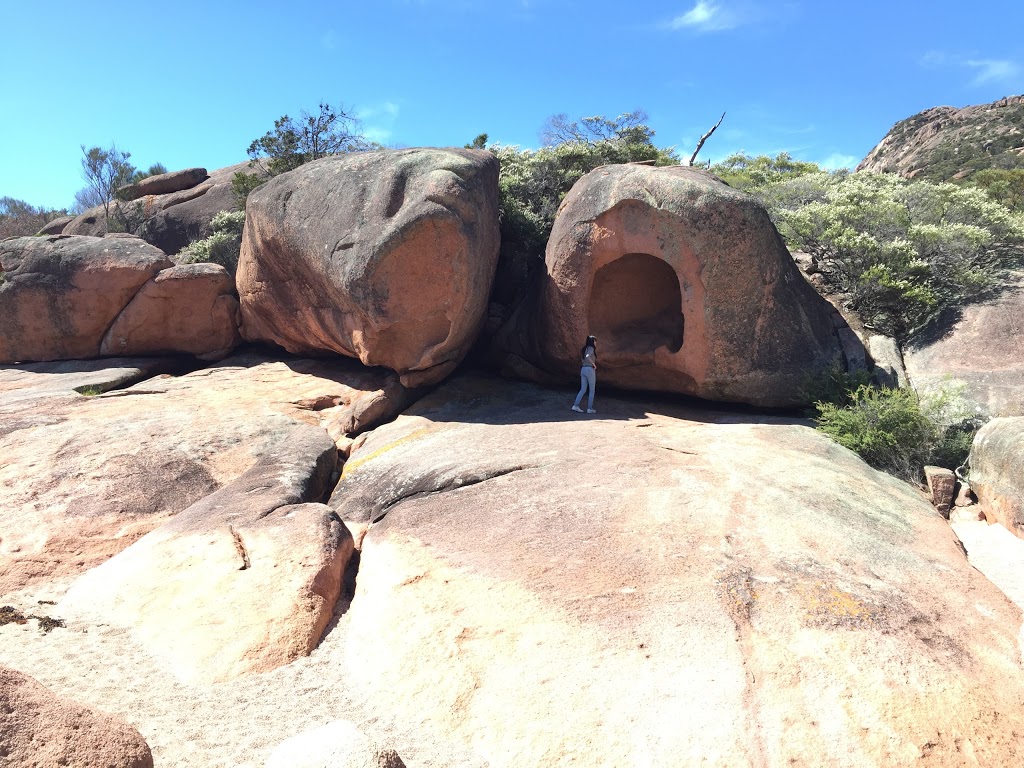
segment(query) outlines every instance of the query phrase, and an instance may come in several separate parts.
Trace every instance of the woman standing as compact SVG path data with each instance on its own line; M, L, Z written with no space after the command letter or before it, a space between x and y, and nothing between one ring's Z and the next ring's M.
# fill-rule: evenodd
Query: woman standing
M581 371L581 388L571 409L576 412L581 412L580 403L584 394L589 390L587 414L597 413L593 406L596 383L596 338L592 335L587 337L585 344L581 351L582 362Z

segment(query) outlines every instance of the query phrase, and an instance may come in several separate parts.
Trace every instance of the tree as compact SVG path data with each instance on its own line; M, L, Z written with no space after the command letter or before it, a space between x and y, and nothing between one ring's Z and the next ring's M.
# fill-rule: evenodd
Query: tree
M146 171L136 170L133 174L131 180L131 184L135 184L146 178L167 173L168 169L162 163L158 162L153 164Z
M87 148L82 144L83 157L82 161L83 175L92 199L99 200L104 209L104 215L109 225L111 215L110 204L115 199L118 188L131 182L136 169L130 162L131 153L119 151L112 143L110 148L105 150L99 147Z
M24 201L9 197L1 197L0 202L0 239L11 237L35 234L50 221L56 218L67 214L66 210L48 209L34 206Z
M475 137L471 143L464 145L464 148L471 149L486 149L489 137L487 133L481 133Z
M341 106L336 108L321 102L315 114L302 110L298 121L286 115L275 121L273 129L251 143L247 150L250 160L249 167L257 170L253 173L236 173L231 186L237 197L243 201L250 191L270 178L327 155L371 149L377 146L363 136L359 121L352 112Z

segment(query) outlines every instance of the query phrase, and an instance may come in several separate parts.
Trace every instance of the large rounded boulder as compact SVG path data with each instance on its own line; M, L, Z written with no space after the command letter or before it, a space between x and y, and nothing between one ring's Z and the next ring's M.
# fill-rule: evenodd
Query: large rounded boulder
M498 254L498 162L490 152L456 149L411 149L398 151L388 150L324 158L277 177L250 194L246 208L246 222L237 277L245 339L274 342L297 354L335 353L358 358L367 365L388 367L400 374L406 387L437 382L449 374L468 351L482 324Z
M970 476L971 488L977 495L982 510L990 523L1000 523L1018 536L1024 537L1024 435L1024 417L995 418L979 430L971 447L970 460Z
M829 306L803 279L762 204L705 172L691 168L620 165L601 167L579 180L563 201L547 247L545 280L535 303L522 306L498 338L498 345L546 371L569 378L579 367L579 351L587 334L598 336L598 382L623 388L684 393L710 399L746 402L763 406L787 406L800 402L799 391L810 376L844 355Z

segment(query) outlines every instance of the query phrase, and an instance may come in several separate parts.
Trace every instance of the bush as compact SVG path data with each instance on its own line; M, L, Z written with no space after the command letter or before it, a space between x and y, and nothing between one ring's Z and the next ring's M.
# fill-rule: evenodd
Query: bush
M980 189L925 181L909 181L890 175L859 173L817 173L784 180L752 191L764 201L789 247L809 252L832 290L848 295L850 304L870 326L904 341L947 308L958 306L984 296L998 281L1005 269L1024 263L1024 217L1007 209Z
M853 392L849 403L844 406L823 402L817 403L817 428L844 446L856 452L871 466L909 481L920 481L923 468L928 463L955 469L965 463L974 434L983 422L968 406L962 395L962 388L948 386L942 387L921 397L912 389L876 389L862 384Z
M222 211L215 215L210 223L211 235L204 239L192 242L177 255L178 263L184 264L203 263L212 263L222 265L232 276L236 272L240 251L241 237L244 225L245 215L244 211Z

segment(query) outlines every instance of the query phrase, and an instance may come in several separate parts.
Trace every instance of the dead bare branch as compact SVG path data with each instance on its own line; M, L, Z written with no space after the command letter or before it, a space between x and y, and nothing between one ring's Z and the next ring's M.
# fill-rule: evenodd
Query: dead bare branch
M697 156L706 141L721 124L724 119L726 113L724 111L723 114L719 120L708 132L701 136L689 161L688 165L693 166Z

